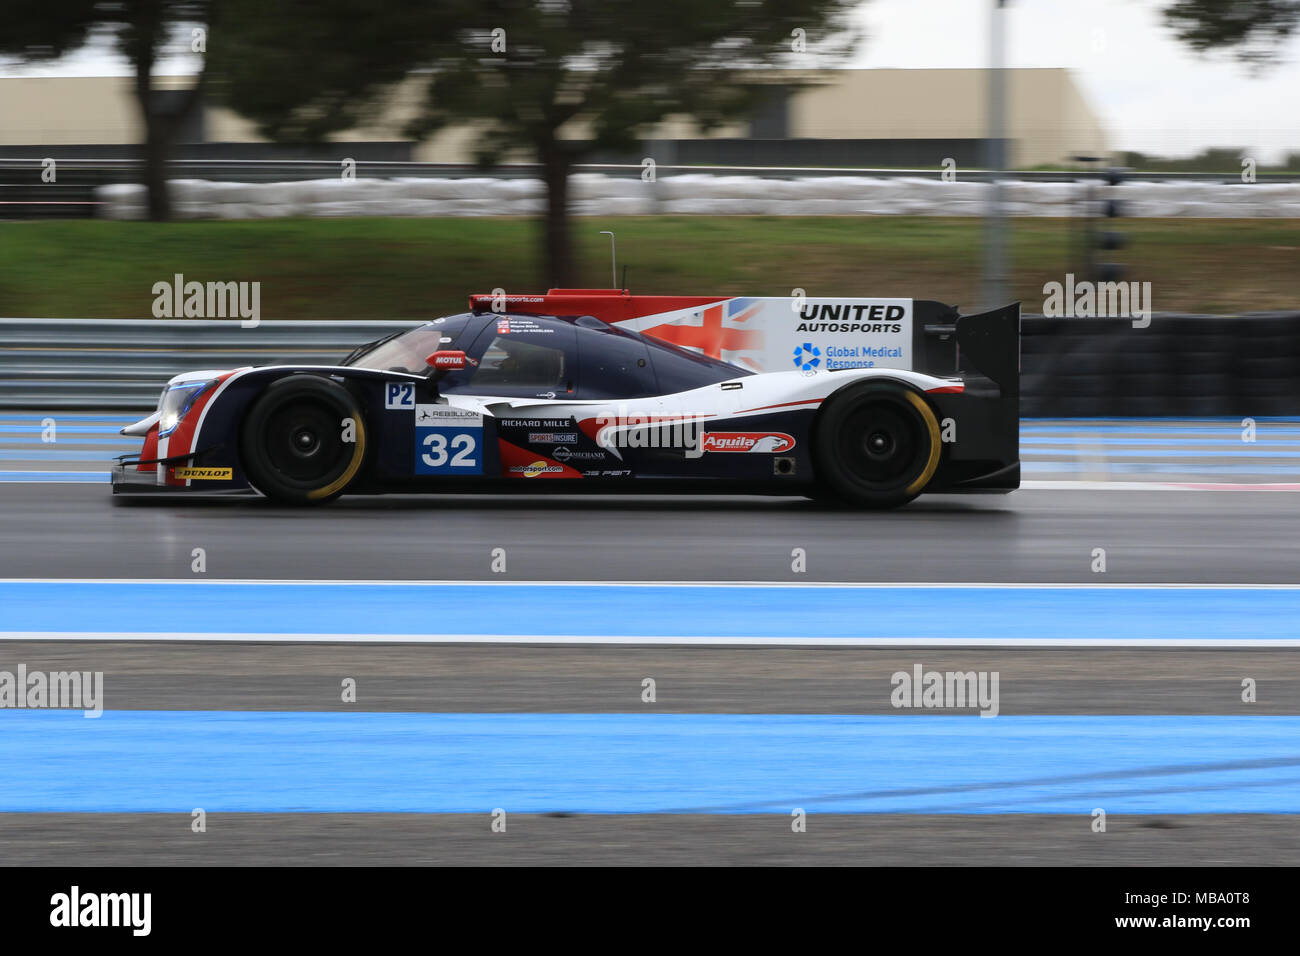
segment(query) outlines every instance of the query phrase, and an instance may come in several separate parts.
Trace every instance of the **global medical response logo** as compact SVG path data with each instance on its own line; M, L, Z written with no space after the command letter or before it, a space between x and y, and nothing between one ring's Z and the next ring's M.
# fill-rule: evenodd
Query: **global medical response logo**
M805 343L795 347L793 353L795 366L805 372L815 371L821 363L821 350L810 343Z
M706 432L701 435L700 447L703 452L762 453L780 453L788 451L795 446L795 439L787 433L757 432Z

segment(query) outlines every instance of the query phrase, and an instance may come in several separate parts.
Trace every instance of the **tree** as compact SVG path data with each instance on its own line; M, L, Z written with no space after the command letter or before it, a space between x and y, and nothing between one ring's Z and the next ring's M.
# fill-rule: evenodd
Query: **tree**
M277 142L318 143L331 134L361 126L381 106L379 99L416 67L455 45L454 32L473 8L472 0L441 0L437 3L378 0L359 6L355 0L281 0L270 6L262 0L222 0L224 20L223 43L214 46L209 61L209 95L255 122L261 134Z
M1233 50L1239 59L1257 64L1272 59L1278 47L1295 33L1300 23L1300 0L1176 0L1163 9L1164 20L1178 39L1200 52L1222 47Z
M150 218L161 221L170 218L170 204L166 186L167 166L179 130L194 110L202 93L206 70L201 70L192 86L172 99L157 96L152 80L154 65L167 46L175 41L183 25L210 30L217 0L62 0L4 0L0 5L0 21L6 25L0 33L0 53L31 61L52 61L80 48L99 35L109 35L134 69L134 91L144 129L143 159Z
M627 150L653 125L671 116L691 117L705 131L746 112L767 92L753 77L761 71L785 67L834 65L850 52L854 38L844 27L854 0L511 0L451 1L434 12L412 12L399 2L370 4L360 21L349 21L342 37L321 19L308 38L294 34L279 12L249 28L250 18L231 16L242 36L226 49L241 51L241 77L224 88L227 102L275 138L324 135L353 125L397 73L415 72L424 86L422 107L406 129L411 137L424 137L453 122L472 123L478 131L475 155L485 165L519 152L531 155L540 166L548 197L542 233L545 279L551 286L572 285L573 267L569 229L569 178L574 163L597 150ZM342 60L322 67L333 82L322 88L295 82L269 90L273 76L308 75L321 68L322 49L341 52ZM265 49L278 51L274 65L245 53L246 28ZM803 44L816 51L816 63L796 56ZM379 65L372 75L350 67L371 60ZM232 0L237 7L255 0Z

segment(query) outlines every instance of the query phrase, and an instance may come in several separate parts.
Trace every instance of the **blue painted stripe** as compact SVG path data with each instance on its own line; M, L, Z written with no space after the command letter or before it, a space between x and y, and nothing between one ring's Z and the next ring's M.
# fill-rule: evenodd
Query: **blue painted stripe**
M1024 437L1057 436L1065 438L1080 436L1123 436L1174 439L1203 437L1208 438L1227 438L1240 441L1241 429L1239 423L1222 430L1210 431L1198 428L1185 428L1174 426L1155 429L1115 427L1089 424L1083 427L1054 428L1033 428L1022 424L1020 434ZM1260 426L1256 431L1256 435L1266 437L1293 438L1300 434L1300 429Z
M1114 813L1300 813L1300 716L1062 716L886 715L434 714L106 711L94 721L77 712L0 710L0 812L191 812L326 812L531 813L763 812L914 813L1074 813L1085 819L1097 806ZM891 690L886 675L864 682L864 692L884 698Z
M120 427L115 425L96 425L88 424L75 420L55 419L57 435L76 434L119 434ZM0 424L0 435L18 435L33 434L40 435L46 431L46 427L40 424L22 425Z
M73 450L35 448L23 450L0 450L0 461L78 461L89 462L98 459L106 463L111 456L107 450L100 452L84 450ZM123 451L137 452L137 447L121 445Z
M18 483L35 482L67 482L90 483L107 483L110 479L112 473L104 471L0 471L0 482Z
M1076 473L1085 473L1103 470L1109 473L1132 475L1155 474L1190 476L1255 476L1260 475L1300 477L1300 466L1245 463L1226 464L1217 462L1183 464L1154 462L1092 461L1080 461L1064 459L1022 460L1021 467L1022 475L1037 475L1067 472Z
M125 633L479 636L627 638L818 638L872 640L906 639L934 641L991 640L1205 639L1260 642L1300 639L1300 589L1235 588L897 587L824 587L535 584L416 583L412 584L98 581L10 581L0 582L0 631L15 633Z
M107 422L120 423L117 427L146 418L149 412L142 412L138 414L78 414L70 417L64 412L55 410L43 413L25 414L3 413L0 417L0 428L9 423L40 422L47 418L53 418L60 422Z
M1021 438L1021 445L1042 448L1058 448L1072 452L1078 450L1081 443L1096 443L1109 450L1113 446L1124 448L1131 446L1172 447L1184 447L1188 445L1201 445L1210 446L1205 454L1218 454L1220 448L1248 455L1258 448L1295 448L1300 440L1300 432L1297 437L1293 439L1276 441L1262 440L1251 443L1243 443L1240 438L1222 437L1210 438L1188 441L1182 438L1158 439L1136 438L1109 438L1099 439L1087 434L1047 438Z
M1130 458L1141 457L1164 458L1207 458L1247 463L1254 460L1300 458L1300 451L1269 451L1258 454L1237 450L1233 452L1152 446L1143 448L1115 448L1104 445L1095 445L1090 449L1079 450L1078 455L1088 455L1094 458ZM1076 454L1063 454L1046 449L1034 449L1031 453L1044 457L1060 457L1070 461Z
M1024 423L1043 424L1058 422L1079 423L1104 423L1127 424L1134 427L1143 427L1155 425L1187 423L1205 423L1240 422L1244 416L1200 416L1163 418L1116 416L1104 417L1050 418L1035 417L1023 418ZM1300 422L1295 416L1250 416L1257 422L1272 422L1295 423Z
M1064 435L1087 434L1123 434L1161 436L1201 435L1210 436L1235 436L1239 440L1242 433L1240 422L1233 422L1217 428L1201 424L1174 422L1168 424L1147 426L1118 426L1095 423L1036 425L1022 421L1020 427L1021 434L1040 435L1060 434ZM1256 429L1256 435L1292 435L1300 433L1300 424L1271 424L1259 422Z
M0 445L22 445L31 446L30 451L40 453L48 450L61 449L79 449L75 452L88 460L104 454L104 449L100 446L134 452L140 450L141 444L137 439L72 437L61 431L58 442L43 443L33 437L12 438L0 437Z

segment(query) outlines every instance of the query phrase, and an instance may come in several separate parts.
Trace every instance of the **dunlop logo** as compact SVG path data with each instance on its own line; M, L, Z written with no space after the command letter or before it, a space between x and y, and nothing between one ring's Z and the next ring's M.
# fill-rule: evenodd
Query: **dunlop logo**
M229 467L175 467L172 473L176 479L223 480L233 480L233 469Z

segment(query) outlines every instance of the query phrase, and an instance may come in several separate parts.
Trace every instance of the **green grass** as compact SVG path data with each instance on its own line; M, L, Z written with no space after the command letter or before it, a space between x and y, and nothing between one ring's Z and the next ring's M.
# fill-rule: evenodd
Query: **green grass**
M539 229L534 220L502 219L329 219L157 224L96 221L9 222L0 224L0 315L40 317L150 317L153 284L183 272L187 280L260 281L262 318L421 318L462 310L468 293L501 287L512 293L540 290ZM907 217L641 217L611 219L574 219L579 286L606 287L610 281L608 241L598 230L614 228L634 293L786 295L797 286L811 295L895 296L936 299L967 307L978 297L983 225L978 219ZM1129 279L1150 281L1156 311L1224 312L1300 308L1300 222L1292 220L1131 220L1118 224L1130 245L1111 256L1129 265ZM1079 269L1068 255L1077 221L1022 219L1012 221L1013 292L1033 312L1042 305L1042 285Z

